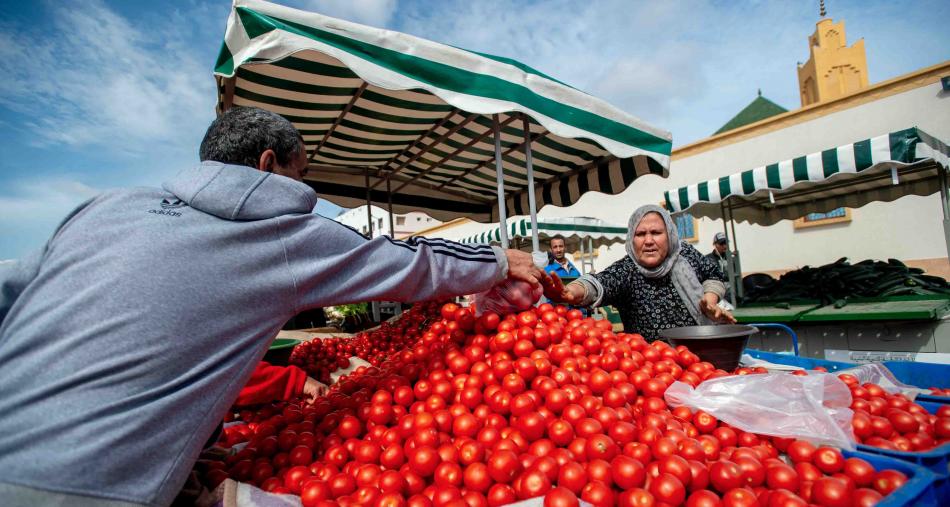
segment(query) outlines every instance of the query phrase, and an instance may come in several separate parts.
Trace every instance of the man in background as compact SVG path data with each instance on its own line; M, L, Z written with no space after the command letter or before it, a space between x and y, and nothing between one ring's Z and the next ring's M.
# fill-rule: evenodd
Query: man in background
M550 250L553 255L553 259L545 268L546 273L556 273L560 278L569 277L579 277L580 273L577 269L566 256L565 238L560 235L555 235L549 240Z
M721 270L724 277L729 280L730 275L728 269L728 261L727 256L728 246L728 240L724 232L718 232L714 235L713 242L713 250L705 256L715 262ZM731 283L726 283L727 289L724 299L732 302Z

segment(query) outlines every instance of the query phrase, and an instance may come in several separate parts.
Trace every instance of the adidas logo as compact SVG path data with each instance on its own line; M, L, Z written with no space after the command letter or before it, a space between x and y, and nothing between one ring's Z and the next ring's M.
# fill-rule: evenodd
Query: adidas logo
M180 199L174 198L163 198L160 204L161 209L151 209L147 211L149 213L176 217L180 217L182 213L172 210L183 207L188 205Z
M164 209L172 209L182 207L188 205L183 201L176 198L163 198L160 206Z

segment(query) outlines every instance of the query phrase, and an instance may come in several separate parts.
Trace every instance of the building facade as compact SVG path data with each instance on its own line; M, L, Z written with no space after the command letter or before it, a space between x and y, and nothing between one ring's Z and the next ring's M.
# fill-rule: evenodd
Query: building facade
M388 211L375 206L371 207L371 217L372 231L370 231L370 224L365 205L347 211L338 216L335 220L355 229L365 235L371 237L382 235L388 235L396 238L411 235L417 231L439 225L441 222L421 212L411 212L403 215L393 214L393 227L395 231L391 230Z

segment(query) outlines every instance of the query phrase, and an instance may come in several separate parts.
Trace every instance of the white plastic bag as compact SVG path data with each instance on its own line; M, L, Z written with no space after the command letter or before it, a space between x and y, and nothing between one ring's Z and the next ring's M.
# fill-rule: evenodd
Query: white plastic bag
M476 316L480 317L484 312L492 312L502 315L524 311L532 307L541 297L543 290L540 286L534 287L524 281L508 279L486 291L475 295L474 300L476 311Z
M804 439L817 444L827 444L852 450L856 447L852 428L851 393L846 384L832 374L814 373L804 376L777 373L721 377L703 382L695 389L686 383L674 382L665 393L666 402L673 407L684 405L694 410L700 409L743 431L779 437Z
M487 291L474 295L473 299L475 306L476 317L480 317L484 312L492 312L502 315L524 311L535 305L540 299L543 294L542 286L533 287L524 281L507 279ZM543 270L547 263L547 255L542 252L532 252L532 259L536 267Z
M902 383L894 376L892 372L883 365L879 363L868 363L851 368L835 372L839 375L844 374L850 374L856 377L862 385L869 382L878 385L889 393L894 394L900 393L904 395L913 402L918 394L929 394L930 390L908 385Z
M238 482L232 479L228 479L223 482L210 494L208 499L202 499L198 507L302 507L300 496L285 494L277 494L266 492L250 484Z

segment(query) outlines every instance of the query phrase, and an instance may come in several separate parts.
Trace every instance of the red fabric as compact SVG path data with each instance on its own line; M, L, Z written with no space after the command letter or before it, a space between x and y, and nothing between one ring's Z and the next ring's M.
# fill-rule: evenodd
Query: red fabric
M235 404L240 406L267 403L279 400L288 400L302 393L307 376L305 371L295 366L276 366L262 361L257 366L248 382L239 394Z

